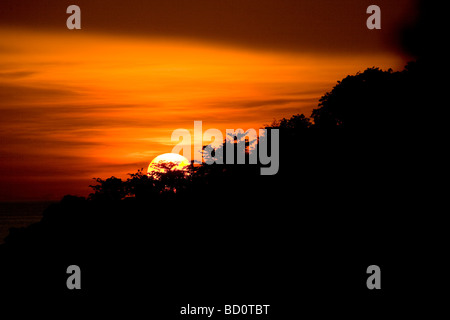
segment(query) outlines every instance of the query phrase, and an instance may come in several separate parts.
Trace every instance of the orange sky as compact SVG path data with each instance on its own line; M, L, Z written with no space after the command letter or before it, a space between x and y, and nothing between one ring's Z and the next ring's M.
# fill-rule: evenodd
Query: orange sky
M57 199L67 193L87 195L92 177L108 177L112 175L125 178L127 173L146 167L156 155L172 151L171 132L178 128L193 129L193 120L202 120L204 129L217 128L223 131L227 128L258 128L277 119L299 113L309 115L321 96L335 85L336 81L369 67L401 69L406 62L393 51L339 53L268 50L173 36L112 35L99 32L89 32L0 26L0 201Z

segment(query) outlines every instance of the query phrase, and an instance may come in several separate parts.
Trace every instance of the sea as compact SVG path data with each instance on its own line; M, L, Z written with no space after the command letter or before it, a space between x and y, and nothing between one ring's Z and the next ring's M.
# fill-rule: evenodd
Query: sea
M3 244L5 239L9 233L10 228L23 228L28 226L41 220L43 216L43 212L52 202L0 202L0 244Z

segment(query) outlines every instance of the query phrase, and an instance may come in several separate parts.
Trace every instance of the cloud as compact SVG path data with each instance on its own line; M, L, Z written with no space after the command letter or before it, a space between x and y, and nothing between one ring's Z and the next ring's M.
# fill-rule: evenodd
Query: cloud
M266 100L250 101L242 103L241 106L248 108L256 108L270 106L274 107L293 103L313 103L318 100L315 98L307 98L303 99L276 99Z
M112 34L138 35L198 39L211 42L221 42L233 45L275 50L310 52L378 52L386 50L386 40L395 37L403 20L407 17L415 0L378 0L377 4L382 8L383 26L381 30L369 33L365 25L367 17L366 10L373 1L365 0L282 0L230 0L226 1L196 0L138 0L130 1L116 0L104 1L78 0L77 5L81 8L82 18L82 30L76 32L100 32ZM56 0L39 1L35 0L2 0L0 4L0 24L8 26L20 26L34 29L40 27L68 31L65 26L67 2Z
M2 101L2 105L16 104L20 104L25 101L33 105L36 102L42 103L44 100L47 104L51 104L55 99L62 98L67 99L74 98L77 94L77 93L68 89L61 89L49 88L41 86L42 87L37 86L33 87L31 86L11 84L3 82L0 82L0 100ZM22 78L24 74L17 76L17 72L12 72L8 74L16 75L15 78Z
M21 78L26 77L27 77L36 73L37 72L29 71L17 71L13 72L0 72L0 79L8 80ZM0 50L1 52L1 47Z

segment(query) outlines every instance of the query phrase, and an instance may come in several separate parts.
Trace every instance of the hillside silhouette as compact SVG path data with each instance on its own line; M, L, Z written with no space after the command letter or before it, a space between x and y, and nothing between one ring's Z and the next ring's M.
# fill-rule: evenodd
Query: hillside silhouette
M219 164L192 166L178 172L165 165L165 172L148 175L140 169L124 180L115 177L95 179L89 198L68 196L45 210L42 221L27 228L12 230L0 248L2 288L11 293L39 292L58 292L63 299L70 299L75 295L103 294L116 299L126 292L127 298L142 299L141 290L157 296L162 305L176 301L208 301L230 296L239 301L247 301L248 297L292 302L293 308L298 297L287 290L286 285L306 290L308 294L301 300L312 310L321 306L316 298L323 293L341 295L328 306L342 311L342 300L354 301L358 308L368 308L373 301L384 303L379 296L368 296L352 289L364 284L365 268L375 262L389 267L391 274L402 269L401 256L409 254L416 242L408 227L421 203L416 199L422 173L418 168L422 159L418 141L430 129L422 115L428 107L431 88L429 68L431 64L429 54L422 52L410 37L404 36L416 58L401 71L384 70L374 67L342 79L328 92L324 94L310 116L299 114L276 121L265 128L280 130L280 169L275 176L260 176L260 164ZM65 289L66 267L75 263L83 269L83 288L79 293ZM262 142L246 140L247 157ZM402 255L397 251L399 240L408 239L408 245L402 246ZM394 289L404 288L405 282L398 279ZM286 308L283 312L288 314L294 310ZM226 140L221 148L226 152Z
M374 67L345 78L321 98L318 106L309 117L298 115L276 121L266 128L280 130L280 170L275 176L260 176L260 165L216 164L189 167L182 171L171 170L170 164L161 164L165 170L148 175L140 169L124 180L115 177L95 179L89 198L66 196L60 203L52 205L45 211L42 221L25 229L12 230L1 249L3 286L17 292L46 290L60 292L69 298L74 293L65 289L65 268L73 263L89 271L83 281L86 288L80 294L105 292L114 296L124 292L136 293L143 285L173 297L203 297L202 292L231 293L235 287L242 288L235 296L267 295L266 286L276 291L285 282L291 281L296 268L312 274L326 274L326 264L338 260L345 277L334 279L337 288L360 280L350 277L356 266L362 267L375 257L382 261L396 258L388 248L394 241L403 219L404 204L397 190L406 188L409 169L404 162L403 148L408 144L398 145L401 134L411 123L400 121L408 106L401 104L407 86L415 77L416 63L412 63L402 72L384 71ZM328 287L329 276L303 280L302 285L317 293ZM262 142L246 140L247 156ZM299 265L293 258L299 254L308 257L309 262ZM212 280L220 274L221 292ZM382 113L381 108L392 111ZM382 242L377 236L383 234ZM222 147L226 151L226 141Z

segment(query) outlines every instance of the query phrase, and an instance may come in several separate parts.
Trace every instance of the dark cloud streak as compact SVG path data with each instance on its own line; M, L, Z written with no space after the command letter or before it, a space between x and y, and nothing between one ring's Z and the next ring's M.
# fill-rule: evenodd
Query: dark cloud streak
M101 32L105 33L188 38L275 50L314 52L373 52L385 50L387 45L391 45L397 41L397 35L404 21L411 11L413 0L378 0L376 4L382 8L382 30L368 31L365 25L367 17L366 8L373 3L368 0L257 0L169 0L163 1L149 0L136 0L132 1L114 0L106 1L76 0L82 11L82 32ZM64 24L68 16L65 12L69 2L56 0L2 0L0 7L0 25L50 29L69 32Z

